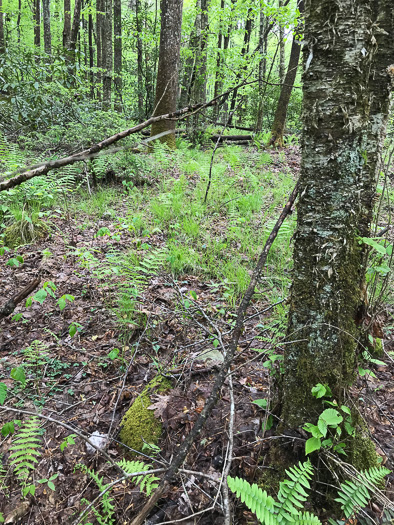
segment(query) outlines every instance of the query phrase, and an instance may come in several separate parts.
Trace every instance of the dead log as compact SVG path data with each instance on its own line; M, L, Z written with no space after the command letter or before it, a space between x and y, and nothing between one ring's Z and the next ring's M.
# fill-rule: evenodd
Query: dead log
M249 141L253 140L253 136L251 135L227 135L227 136L215 134L210 137L210 139L215 142L217 141L222 142L244 141Z
M6 317L12 313L20 302L30 295L30 293L34 291L41 281L41 280L38 276L30 283L20 292L12 298L5 303L0 309L0 319Z

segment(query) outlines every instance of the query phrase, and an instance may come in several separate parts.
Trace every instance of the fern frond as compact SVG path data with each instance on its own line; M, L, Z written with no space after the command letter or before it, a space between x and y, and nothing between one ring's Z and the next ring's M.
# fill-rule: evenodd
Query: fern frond
M317 516L315 516L308 512L304 512L297 515L298 516L294 519L294 523L297 525L321 525L321 521L319 520Z
M41 431L39 427L39 418L33 417L26 421L16 435L10 447L10 451L13 451L10 456L10 464L14 466L14 472L18 479L26 479L28 476L30 471L35 469L35 465L38 461L37 457L41 456L40 448L41 444Z
M278 515L287 517L286 514L295 515L299 515L299 509L303 507L308 495L303 488L310 489L309 479L311 479L313 472L313 468L310 462L308 460L307 462L291 467L286 473L290 479L287 479L280 483L280 488L278 494L279 503L276 504Z
M235 478L228 476L227 481L229 487L241 500L251 511L255 513L258 519L265 525L277 525L279 522L275 513L275 500L255 484L252 485L245 480L237 477Z
M151 474L145 476L141 475L132 479L136 486L140 485L139 486L141 492L145 492L148 497L154 489L157 488L158 484L159 478ZM122 469L125 473L130 474L147 471L151 466L150 464L146 464L141 461L129 461L124 459L117 463Z
M360 472L352 481L348 480L342 483L338 492L339 497L334 500L339 502L346 518L350 517L359 509L366 506L370 498L370 493L374 491L376 486L382 482L385 476L392 472L384 467L373 467L365 471Z

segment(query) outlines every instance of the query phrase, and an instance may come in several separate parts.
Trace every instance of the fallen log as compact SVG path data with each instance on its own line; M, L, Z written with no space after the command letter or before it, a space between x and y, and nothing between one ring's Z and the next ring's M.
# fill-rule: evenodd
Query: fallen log
M30 295L40 283L41 279L37 277L30 283L20 292L12 298L5 303L0 309L0 319L6 317L12 313L20 302Z
M215 134L209 138L213 141L226 142L226 141L230 142L237 141L249 141L253 140L253 136L251 135L226 135L228 136Z

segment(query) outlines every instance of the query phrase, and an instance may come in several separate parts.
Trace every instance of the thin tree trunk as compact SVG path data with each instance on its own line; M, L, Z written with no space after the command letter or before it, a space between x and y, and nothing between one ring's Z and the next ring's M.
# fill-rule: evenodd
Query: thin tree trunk
M112 0L105 0L105 13L102 36L103 40L103 63L104 67L103 84L103 108L107 110L111 108L112 81L113 63L112 29Z
M75 0L73 19L72 27L70 35L69 45L68 48L70 52L70 58L72 63L75 64L75 59L77 42L80 30L81 16L81 6L82 0Z
M284 38L285 34L284 32L284 28L282 24L280 24L279 27L279 43L280 47L279 60L279 76L281 85L284 85L283 84L285 80L285 45ZM283 6L283 0L279 0L279 10L281 10Z
M90 96L93 100L94 96L94 77L93 73L94 61L94 57L93 34L93 18L92 13L89 13L88 18L88 35L89 57L89 74L90 92Z
M274 121L272 126L270 144L271 146L276 145L282 147L283 145L283 137L285 126L288 106L293 88L297 73L301 47L300 41L296 39L297 31L294 36L291 51L287 73L281 91L275 114ZM304 4L303 0L298 0L298 8L302 14L304 9Z
M156 89L154 116L165 114L176 110L176 105L178 82L178 71L180 56L180 52L183 0L161 0L161 27L160 38L159 59ZM175 121L162 121L152 125L151 134L153 136L167 130L172 130L173 132L161 138L161 142L165 143L171 148L175 148Z
M253 12L252 8L249 8L246 21L243 46L241 52L241 56L243 59L248 52L250 40L252 29L252 16ZM228 125L231 125L237 98L238 94L238 90L234 90L231 102L230 111L230 115L228 121ZM238 74L236 78L236 83L240 79L243 71L247 68L244 66Z
M2 4L2 0L0 0L0 54L4 54L5 52L5 45L4 28L3 9Z
M144 106L143 83L143 47L141 35L140 8L140 0L136 0L135 8L136 18L137 44L137 88L138 110L138 117L140 122L142 122L144 117Z
M101 94L102 74L101 70L103 66L102 53L102 28L103 14L102 16L103 8L103 0L96 0L96 38L97 60L96 65L98 70L96 75L97 95L97 99L101 101Z
M40 53L41 39L41 25L40 0L34 0L34 45L38 54Z
M16 25L17 27L17 41L18 45L20 43L21 31L21 26L20 28L21 20L22 1L23 0L18 0L18 12Z
M263 98L264 86L264 82L266 75L267 59L266 59L268 43L268 34L266 30L268 26L267 19L264 13L263 8L260 12L259 45L260 60L259 63L259 103L257 115L256 126L256 132L261 132L262 128L263 120L263 116L264 102Z
M51 55L51 28L50 5L50 0L43 0L43 14L44 36L44 49L45 53L49 56Z
M115 108L118 112L122 110L122 21L121 0L114 0L114 80L115 102Z
M364 293L359 287L364 281L363 253L358 242L360 231L368 236L373 206L373 195L388 115L390 93L394 78L392 59L394 28L391 0L342 1L340 5L329 0L305 0L303 132L300 194L294 252L294 264L287 335L288 345L285 352L280 433L295 432L307 422L315 422L324 405L310 393L317 383L329 386L339 407L353 379L356 367L356 353L360 330L359 312L363 304ZM355 436L345 436L347 460L360 470L376 465L376 454L365 427L354 411Z
M64 16L63 37L63 48L67 50L69 45L71 29L71 0L64 0L63 7L64 5Z

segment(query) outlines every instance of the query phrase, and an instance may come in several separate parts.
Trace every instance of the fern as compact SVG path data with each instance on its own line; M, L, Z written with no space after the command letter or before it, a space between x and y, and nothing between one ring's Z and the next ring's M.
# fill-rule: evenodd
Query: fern
M298 515L299 511L295 507L302 508L308 496L308 495L303 488L310 489L309 479L311 479L313 472L313 468L310 462L306 462L302 464L300 462L298 467L294 466L288 470L285 471L289 478L280 483L280 488L278 494L278 499L280 503L276 504L278 516L286 515L286 513Z
M361 508L367 506L370 499L370 493L374 491L376 485L379 485L383 480L391 471L383 467L374 467L368 470L360 472L352 482L348 480L341 484L340 489L338 493L338 497L335 501L339 502L346 518L351 516Z
M139 486L141 492L145 492L148 497L152 492L158 485L159 478L151 474L145 476L141 475L133 478L133 482L134 482L136 486ZM117 463L123 470L126 474L132 474L138 472L144 472L148 470L152 466L141 461L128 461L124 459Z
M14 466L14 474L21 480L25 480L28 476L30 471L34 470L41 453L39 449L41 444L41 431L39 427L39 419L35 417L28 419L16 435L10 447L11 452L10 459L10 464Z
M100 525L113 525L115 522L113 518L115 507L113 503L114 499L110 497L110 492L109 490L103 494L101 500L102 514L94 507L92 505L92 510L97 520ZM84 464L76 464L74 471L78 469L87 474L90 478L94 480L100 492L104 492L108 485L103 483L103 477L99 477L97 473L90 469ZM89 505L89 502L85 499L81 501Z
M255 484L251 485L245 480L237 477L235 479L228 476L227 480L229 488L233 491L250 510L255 513L260 522L267 525L275 525L279 522L275 513L275 500Z

